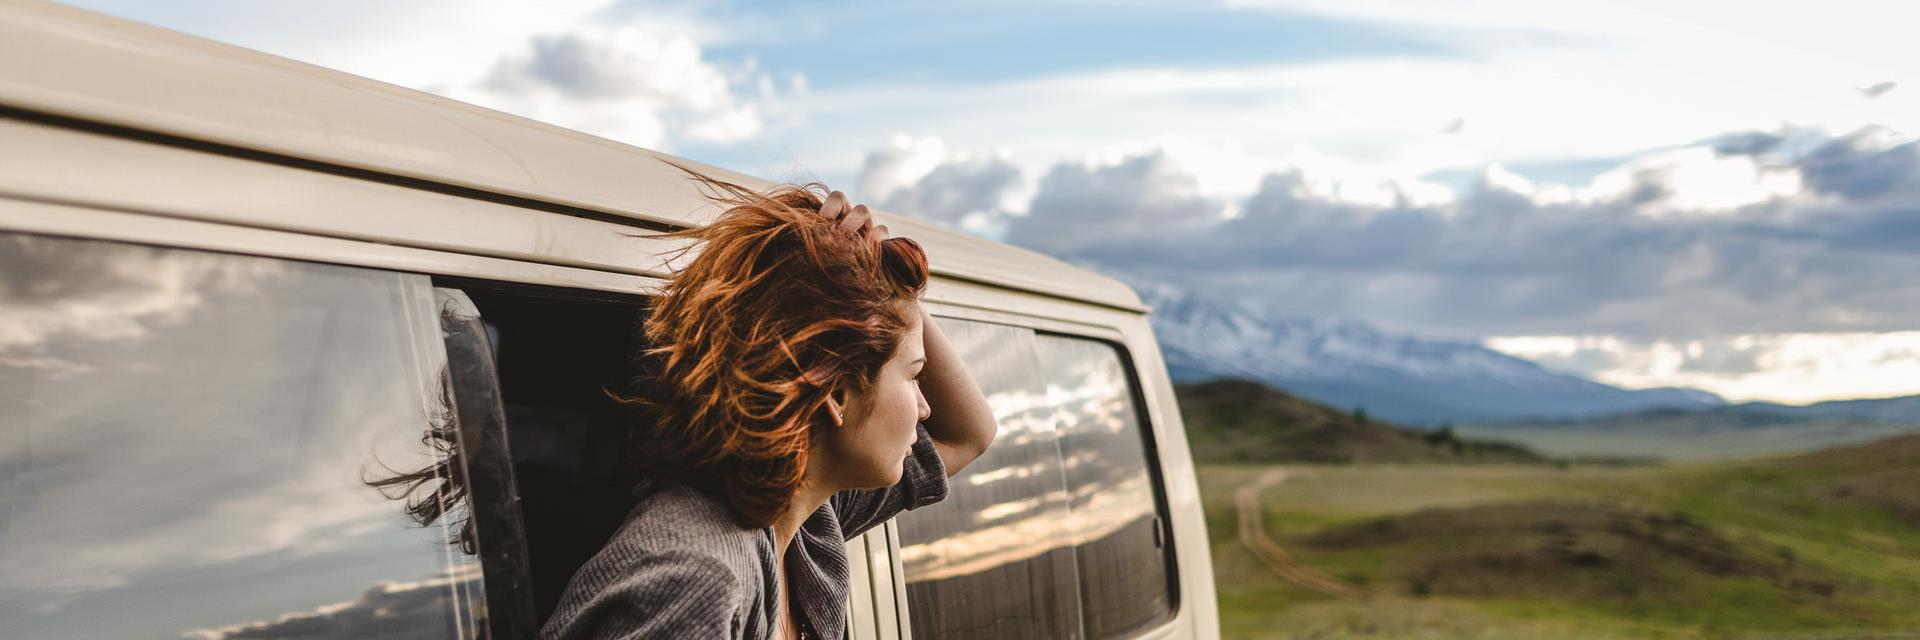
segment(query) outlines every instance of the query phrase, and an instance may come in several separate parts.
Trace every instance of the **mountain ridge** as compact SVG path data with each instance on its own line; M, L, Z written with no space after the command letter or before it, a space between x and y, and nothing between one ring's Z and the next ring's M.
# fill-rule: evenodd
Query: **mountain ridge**
M1250 378L1334 406L1363 408L1376 416L1409 426L1430 427L1450 422L1574 418L1654 408L1703 408L1727 405L1726 400L1708 392L1681 388L1624 389L1573 375L1550 371L1533 362L1471 342L1428 339L1391 334L1355 320L1331 321L1277 313L1249 302L1220 299L1165 283L1121 276L1153 311L1149 317L1174 381L1191 382L1230 377Z

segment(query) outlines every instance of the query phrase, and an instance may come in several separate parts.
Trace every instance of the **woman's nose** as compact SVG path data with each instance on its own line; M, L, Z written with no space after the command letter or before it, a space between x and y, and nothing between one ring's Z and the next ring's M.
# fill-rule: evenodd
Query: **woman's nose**
M931 408L923 394L916 391L916 396L919 415L918 420L924 421L931 416Z

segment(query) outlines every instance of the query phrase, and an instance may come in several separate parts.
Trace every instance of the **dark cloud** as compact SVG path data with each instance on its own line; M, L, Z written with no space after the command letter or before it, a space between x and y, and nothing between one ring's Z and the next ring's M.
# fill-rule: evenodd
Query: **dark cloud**
M1007 229L1006 241L1062 256L1081 256L1107 260L1125 260L1131 256L1182 247L1220 219L1222 204L1199 196L1196 178L1161 151L1126 159L1112 166L1057 165L1043 177L1027 215L1014 219Z
M1836 194L1851 200L1861 200L1879 197L1901 187L1911 197L1920 191L1920 148L1915 141L1876 149L1873 141L1883 133L1876 130L1864 130L1851 135L1833 140L1816 149L1801 160L1799 166L1808 186L1820 192ZM1920 204L1920 200L1909 200L1910 204Z
M496 64L485 80L488 88L506 92L522 91L534 86L549 87L569 96L584 99L614 99L626 97L643 86L632 82L631 75L609 51L572 33L534 37L531 42L532 52L528 57L503 60Z
M1264 301L1285 311L1309 315L1364 318L1392 329L1442 336L1600 334L1672 339L1760 332L1881 331L1920 328L1920 283L1908 275L1920 270L1920 177L1913 143L1876 145L1880 132L1866 131L1807 144L1805 132L1735 134L1708 142L1723 155L1769 155L1766 165L1799 172L1818 197L1777 198L1723 211L1674 211L1670 169L1643 169L1629 177L1630 185L1611 195L1552 201L1484 179L1451 203L1422 206L1403 196L1388 205L1350 202L1316 193L1297 170L1270 174L1234 219L1220 218L1218 203L1196 195L1192 177L1160 154L1142 155L1109 167L1059 166L1046 175L1028 216L1014 221L1006 240L1099 269L1172 280ZM1731 361L1699 365L1717 369L1746 365Z
M877 204L884 210L912 212L915 216L957 228L968 215L980 215L992 220L1006 216L1003 198L1022 184L1023 176L1019 168L1000 157L981 160L943 163L915 182L895 189Z
M1754 131L1737 133L1723 136L1713 141L1713 147L1716 152L1723 155L1759 155L1773 151L1786 141L1785 134Z
M1890 81L1885 81L1866 87L1860 88L1859 91L1869 99L1878 98L1898 87L1897 83Z

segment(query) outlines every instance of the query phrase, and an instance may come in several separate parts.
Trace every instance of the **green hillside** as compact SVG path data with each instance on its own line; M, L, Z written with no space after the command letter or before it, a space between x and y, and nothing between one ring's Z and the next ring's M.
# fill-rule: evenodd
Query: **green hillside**
M1450 429L1423 433L1318 404L1252 381L1237 378L1174 385L1195 458L1203 461L1349 463L1539 462L1545 459L1520 446L1489 440L1458 439Z
M1206 465L1201 469L1226 638L1817 638L1920 637L1920 435L1905 436L1793 456L1668 466L1558 468L1539 465L1412 465L1335 467L1311 465ZM1264 530L1303 565L1377 595L1369 601L1337 598L1267 572L1233 533L1237 517L1231 494L1275 469L1286 479L1258 494Z

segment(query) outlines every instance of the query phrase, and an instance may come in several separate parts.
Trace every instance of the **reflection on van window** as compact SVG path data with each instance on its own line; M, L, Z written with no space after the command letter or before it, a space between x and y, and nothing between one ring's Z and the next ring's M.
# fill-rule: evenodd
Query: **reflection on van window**
M1090 340L1042 334L1038 337L1039 359L1047 383L1046 402L1053 410L1060 434L1060 448L1071 505L1075 551L1085 630L1087 638L1120 638L1170 618L1172 610L1170 579L1171 544L1160 536L1163 525L1145 437L1126 370L1114 346Z
M1129 380L1115 348L1095 341L1036 334L1028 329L937 317L986 393L1002 429L992 448L952 480L954 489L948 501L899 516L901 558L907 581L908 610L915 638L1105 638L1125 636L1169 618L1172 609L1168 546L1160 535L1159 501Z
M426 278L340 267L100 242L0 233L0 474L0 626L10 638L451 638L475 636L470 612L479 574L449 543L442 528L419 528L363 480L384 470L418 468L432 461L418 438L430 415L443 358Z
M985 392L1001 429L992 447L952 479L949 499L899 516L900 551L907 582L908 609L914 638L1078 638L1079 614L1067 515L1067 496L1060 467L1050 409L1044 402L1045 383L1035 367L1035 334L1030 330L985 323L935 318Z

